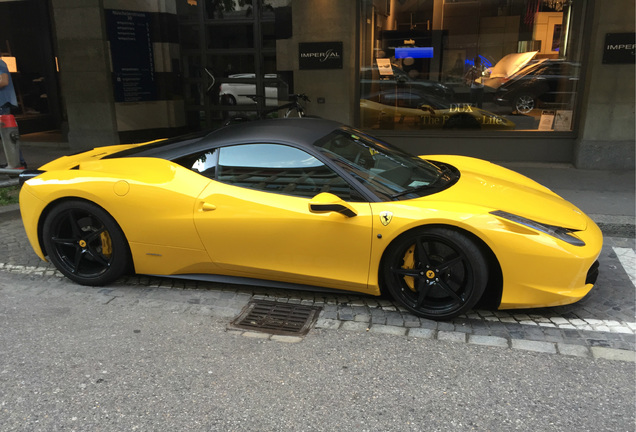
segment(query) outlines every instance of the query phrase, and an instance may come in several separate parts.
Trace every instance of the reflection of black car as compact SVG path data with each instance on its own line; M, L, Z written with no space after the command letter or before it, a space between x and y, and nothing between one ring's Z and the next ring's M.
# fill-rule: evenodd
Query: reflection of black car
M529 65L522 69L499 87L494 96L494 100L501 105L511 105L513 110L521 114L526 114L540 106L566 108L571 108L579 80L580 65L560 60L545 60Z
M374 66L373 68L361 68L361 74L360 78L362 99L369 94L381 91L401 89L404 90L413 90L422 92L426 94L439 97L448 100L452 100L454 92L451 88L439 82L426 80L417 80L412 78L404 71L392 65L393 75L380 75L378 67Z
M372 93L363 98L391 106L407 108L419 108L423 105L428 105L436 109L448 109L450 102L443 98L438 97L422 91L418 89L396 88Z
M452 103L444 99L413 89L398 89L376 92L368 95L362 99L360 105L364 125L372 128L377 119L380 123L380 127L386 129L393 129L396 122L401 124L415 119L418 128L471 129L492 129L499 130L506 129L511 130L515 128L515 124L510 120L479 108L463 103Z

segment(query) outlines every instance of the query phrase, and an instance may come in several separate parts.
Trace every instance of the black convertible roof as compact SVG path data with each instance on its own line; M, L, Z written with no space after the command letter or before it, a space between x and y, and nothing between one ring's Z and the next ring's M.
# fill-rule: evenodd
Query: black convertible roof
M245 122L228 126L209 132L201 132L157 142L129 149L106 156L106 158L139 157L152 157L172 160L201 150L233 144L270 142L277 143L287 143L302 146L312 146L317 140L342 127L342 124L334 121L315 118L294 118L292 119L273 119Z

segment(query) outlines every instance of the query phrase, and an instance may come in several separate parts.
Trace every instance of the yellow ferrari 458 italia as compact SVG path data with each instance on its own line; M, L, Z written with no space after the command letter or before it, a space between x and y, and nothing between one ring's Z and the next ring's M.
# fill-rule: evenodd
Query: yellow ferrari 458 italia
M593 221L570 203L526 177L486 161L457 156L416 157L355 129L327 120L306 118L258 121L225 127L214 132L141 144L111 146L61 158L21 175L20 208L26 232L34 251L44 260L49 260L69 279L85 285L105 285L128 273L303 289L344 290L376 295L386 291L415 315L433 319L449 319L479 304L505 309L560 305L575 302L587 294L596 279L603 235Z

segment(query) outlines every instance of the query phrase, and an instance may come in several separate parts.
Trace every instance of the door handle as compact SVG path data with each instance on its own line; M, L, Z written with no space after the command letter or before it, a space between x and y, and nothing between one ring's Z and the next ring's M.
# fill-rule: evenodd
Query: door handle
M203 202L202 205L201 210L205 212L210 211L212 211L216 209L216 206L212 204L205 202Z

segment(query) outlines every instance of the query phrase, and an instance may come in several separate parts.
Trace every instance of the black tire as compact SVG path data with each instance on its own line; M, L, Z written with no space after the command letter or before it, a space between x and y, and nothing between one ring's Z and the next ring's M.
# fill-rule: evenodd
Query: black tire
M83 285L98 286L107 284L119 278L128 270L131 263L129 248L124 235L119 226L109 214L99 206L85 201L74 200L64 202L57 205L47 214L43 226L43 243L49 258L60 272L73 281Z
M224 105L229 105L233 106L237 105L237 102L234 96L226 94L221 96L221 104Z
M383 273L386 288L393 297L412 313L428 319L445 320L453 318L468 311L478 302L485 290L488 278L488 268L487 261L477 245L465 235L452 229L440 227L432 227L414 230L399 238L389 246L383 261Z
M521 94L514 99L513 105L513 109L519 114L527 114L531 112L536 106L536 98L529 94Z

